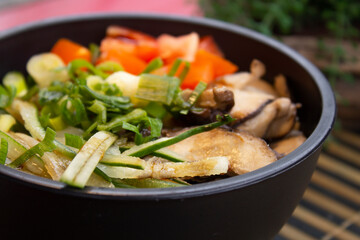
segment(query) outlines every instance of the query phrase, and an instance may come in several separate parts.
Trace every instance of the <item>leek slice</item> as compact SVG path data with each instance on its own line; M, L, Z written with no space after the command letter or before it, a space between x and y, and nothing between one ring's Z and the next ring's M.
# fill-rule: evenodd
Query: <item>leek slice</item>
M7 158L11 160L9 161L13 161L16 159L22 154L27 151L27 148L20 143L11 136L4 132L0 131L0 137L1 139L5 139L8 143L8 151ZM37 175L42 176L47 176L47 173L43 162L41 158L35 155L35 156L31 157L24 165L25 168L31 172Z
M141 99L149 101L160 102L165 104L170 105L175 95L176 91L180 85L180 79L176 77L164 76L160 76L149 74L142 74L140 77L137 91L135 97Z
M69 80L69 77L64 63L60 57L55 54L51 53L43 53L36 55L32 56L27 63L26 68L28 72L33 78L40 88L47 87L54 81L58 81L65 82Z
M24 77L22 73L13 71L14 72L9 72L4 76L3 81L4 86L8 87L10 86L14 86L16 89L16 95L17 97L21 97L25 95L27 92L27 85Z
M86 184L89 178L95 169L98 163L104 155L106 151L114 142L118 138L109 132L101 131L93 135L85 144L72 161L61 177L60 181L64 182L74 187L83 188Z
M8 132L11 128L12 126L16 124L16 121L14 117L13 117L9 114L1 114L0 117L0 130L4 132Z
M47 128L44 139L41 142L24 152L17 158L11 163L7 166L14 168L18 168L19 167L23 164L29 159L33 156L36 155L43 156L45 152L49 152L53 151L56 147L54 143L56 132L49 128Z

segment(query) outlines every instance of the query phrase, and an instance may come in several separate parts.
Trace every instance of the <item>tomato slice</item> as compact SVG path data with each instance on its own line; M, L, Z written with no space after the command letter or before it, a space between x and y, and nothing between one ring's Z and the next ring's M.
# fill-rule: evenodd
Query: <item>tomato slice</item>
M73 60L76 59L84 59L90 62L91 56L89 49L77 43L65 38L60 38L54 45L51 50L51 52L57 55L63 60L65 64L67 64Z
M212 36L208 35L200 38L199 49L201 49L206 50L206 51L218 56L223 57L225 56L217 44Z
M199 44L199 35L194 32L189 34L176 37L168 34L163 34L159 36L157 40L159 49L159 56L167 63L173 62L175 59L180 58L184 59L184 60L192 62L194 60L196 52L198 48Z
M124 27L115 25L112 25L107 28L106 35L110 37L123 37L135 40L155 41L157 40L152 36L139 31Z
M136 40L125 38L115 38L107 37L101 41L101 43L100 48L101 52L106 52L112 50L114 50L128 53L133 55L147 62L158 56L158 50L157 45L155 41L141 40Z

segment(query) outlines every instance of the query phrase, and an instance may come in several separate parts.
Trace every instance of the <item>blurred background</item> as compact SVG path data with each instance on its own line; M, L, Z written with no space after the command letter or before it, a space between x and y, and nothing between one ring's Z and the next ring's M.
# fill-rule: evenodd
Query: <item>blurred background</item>
M317 169L303 199L292 216L276 238L277 240L284 239L356 239L360 240L360 96L360 12L360 0L295 0L291 1L283 0L161 0L154 1L140 0L0 0L0 31L26 23L52 17L95 12L142 12L161 13L191 16L209 17L241 25L275 38L293 48L312 62L325 74L334 90L337 99L338 115L335 128L325 146L319 160Z

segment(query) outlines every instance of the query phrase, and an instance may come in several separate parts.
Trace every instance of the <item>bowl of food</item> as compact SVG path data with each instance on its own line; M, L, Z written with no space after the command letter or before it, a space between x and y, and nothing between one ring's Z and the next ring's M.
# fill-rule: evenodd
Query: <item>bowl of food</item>
M228 239L240 236L245 239L270 239L274 237L295 209L311 178L322 146L332 127L335 116L335 100L330 86L319 70L293 50L275 40L244 28L210 19L148 14L94 14L52 19L25 25L0 33L1 115L0 182L2 214L0 228L5 237L31 233L38 237L54 234L58 237L77 235L85 237L119 236L128 239Z

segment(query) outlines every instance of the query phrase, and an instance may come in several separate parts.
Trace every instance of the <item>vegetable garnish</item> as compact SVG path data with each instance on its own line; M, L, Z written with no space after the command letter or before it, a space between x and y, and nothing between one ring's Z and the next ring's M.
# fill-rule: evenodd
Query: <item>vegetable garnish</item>
M8 152L8 143L6 139L2 138L1 137L0 153L0 164L4 165L5 164Z
M108 148L113 144L117 137L109 132L101 131L95 134L90 138L71 162L69 166L65 171L60 180L74 187L83 188L96 167L96 166L103 156Z
M250 73L234 73L239 68L226 58L212 36L201 36L195 32L177 36L162 34L156 37L126 27L113 25L109 26L101 42L84 45L65 38L59 39L49 51L31 56L26 65L26 72L11 71L4 76L0 91L0 164L65 183L76 188L91 186L125 188L153 188L180 187L243 173L256 169L276 160L276 155L264 140L279 139L291 131L295 125L297 106L291 102L284 77L273 86L261 79L265 73L265 67L258 59L251 62ZM236 124L230 124L236 119Z
M185 139L189 137L203 132L208 131L226 124L228 124L235 120L227 114L223 116L218 116L218 121L208 124L192 128L174 137L169 137L171 138L166 137L136 146L133 147L126 151L122 154L138 157L142 157L150 154L155 151L168 146L172 145Z
M53 151L56 147L54 143L56 132L50 128L47 128L46 131L44 139L39 143L33 147L26 151L11 163L7 166L9 166L13 168L17 168L21 166L26 161L30 158L35 155L39 155L40 157L44 155L44 152L49 152Z

